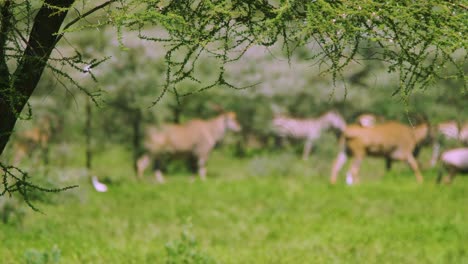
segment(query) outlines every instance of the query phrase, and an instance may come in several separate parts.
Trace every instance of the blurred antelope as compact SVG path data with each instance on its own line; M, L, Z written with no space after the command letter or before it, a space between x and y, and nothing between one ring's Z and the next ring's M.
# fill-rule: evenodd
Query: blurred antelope
M358 175L362 160L366 155L383 157L390 160L397 160L406 161L414 171L417 181L423 183L423 177L413 154L417 146L430 137L430 128L428 124L424 123L414 127L410 127L397 122L392 121L370 127L363 127L359 125L348 125L340 139L340 151L334 163L331 174L330 182L335 185L338 174L346 161L349 154L353 159L349 175L348 183L358 183L360 179Z
M356 119L357 123L363 127L372 127L376 125L376 124L380 124L385 122L385 119L381 116L377 116L373 114L369 113L365 113L367 114L362 114L357 117ZM386 170L388 171L391 169L392 165L392 160L388 158L385 159L386 165ZM347 182L352 182L352 180L349 176L349 173L347 177Z
M385 122L385 118L381 116L375 116L377 115L366 113L368 114L363 114L359 115L356 119L358 124L359 124L363 127L369 127L374 126L377 124L381 124ZM435 144L433 146L433 157L431 160L431 165L434 158L434 155L437 160L439 145L434 140ZM414 148L413 157L418 158L421 147L423 147L419 143L415 149ZM386 163L386 167L387 171L390 171L392 166L392 159L388 158L385 159Z
M301 119L282 116L275 116L272 123L273 127L273 132L282 137L288 137L298 139L303 139L306 141L304 147L302 158L306 161L308 157L314 142L318 139L325 130L333 129L340 134L346 127L346 123L340 114L333 111L329 111L317 118Z
M441 156L441 162L444 168L448 171L448 176L444 177L443 182L447 184L451 183L453 179L457 173L468 174L468 148L458 148L456 149L452 149L444 152ZM442 171L440 171L437 180L438 183L440 183L442 176Z
M222 139L227 131L230 130L238 132L241 128L234 112L228 112L207 120L195 119L181 125L166 125L161 130L151 127L147 130L146 137L144 145L148 153L142 156L137 162L137 173L139 178L142 178L144 171L153 159L155 162L155 177L158 182L163 183L164 178L159 167L160 163L160 156L164 154L190 154L197 159L198 174L202 180L206 180L206 170L205 165L209 155L216 143Z
M45 116L40 118L37 125L32 128L28 130L22 131L18 133L13 145L14 154L13 163L16 167L24 157L31 154L33 150L39 148L42 152L44 160L47 164L48 160L48 147L51 137L53 128L52 123L51 117Z

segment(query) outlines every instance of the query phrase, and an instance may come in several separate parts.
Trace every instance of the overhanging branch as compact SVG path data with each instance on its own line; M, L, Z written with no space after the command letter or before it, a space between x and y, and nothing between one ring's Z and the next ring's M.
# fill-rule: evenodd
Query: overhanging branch
M61 33L57 35L56 43L54 44L57 44L64 35L65 34L67 29L68 29L75 24L86 17L103 8L117 1L118 0L109 0L100 5L97 6L84 13L84 14L77 17L68 23L64 26Z

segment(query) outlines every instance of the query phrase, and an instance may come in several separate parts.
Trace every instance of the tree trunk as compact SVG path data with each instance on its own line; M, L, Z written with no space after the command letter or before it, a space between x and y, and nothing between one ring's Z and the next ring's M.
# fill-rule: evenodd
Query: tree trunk
M75 0L46 0L38 12L35 18L26 48L10 81L9 74L0 76L0 83L2 84L0 98L0 155L2 154L11 135L19 115L22 111L38 83L52 51L56 45L57 35L69 9ZM58 12L56 8L50 8L52 6L63 8L64 11ZM4 86L7 82L10 88ZM5 49L3 45L0 49Z

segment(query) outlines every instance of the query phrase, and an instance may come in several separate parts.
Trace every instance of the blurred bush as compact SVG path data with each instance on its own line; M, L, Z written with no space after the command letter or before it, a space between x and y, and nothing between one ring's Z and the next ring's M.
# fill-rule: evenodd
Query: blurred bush
M192 264L212 264L216 263L210 256L200 251L198 242L196 238L190 231L190 227L185 227L178 240L173 241L169 242L165 245L167 255L165 263L170 264L177 264L181 263Z
M55 245L54 245L52 249L48 250L27 249L24 254L25 262L27 264L56 264L60 262L61 252L59 248Z
M25 208L14 196L10 197L4 196L0 196L0 218L3 224L21 225L24 217L25 215Z

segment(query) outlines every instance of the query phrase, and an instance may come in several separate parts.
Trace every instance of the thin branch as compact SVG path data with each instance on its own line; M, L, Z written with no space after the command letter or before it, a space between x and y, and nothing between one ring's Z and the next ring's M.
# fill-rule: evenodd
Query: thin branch
M84 13L84 14L77 17L68 23L64 26L61 33L57 35L56 42L55 41L56 45L64 35L66 30L70 28L73 25L86 17L103 8L117 1L118 0L110 0L106 2L105 2L102 4L95 7Z

